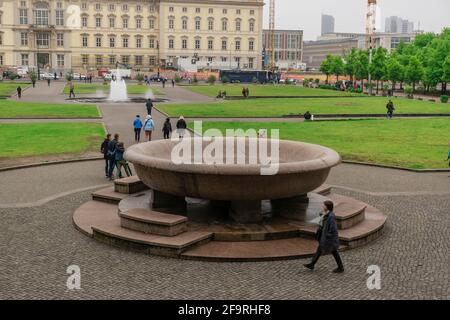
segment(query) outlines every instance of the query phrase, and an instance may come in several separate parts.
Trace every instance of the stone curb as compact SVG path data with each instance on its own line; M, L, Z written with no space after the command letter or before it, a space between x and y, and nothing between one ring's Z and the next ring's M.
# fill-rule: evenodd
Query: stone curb
M8 167L0 168L0 172L15 170L22 169L37 167L42 166L47 166L51 165L64 164L80 162L93 161L103 160L105 158L98 156L100 157L94 157L82 159L72 159L68 160L52 161L40 163L26 164L28 165L12 166Z
M369 163L353 161L349 160L343 160L342 162L347 164L351 164L368 166L381 168L392 169L400 170L418 173L433 173L450 172L450 169L444 169L446 168L438 169L416 169L393 166L378 164Z
M8 118L4 118L0 117L0 120L101 120L104 118L102 117L96 117L86 118L80 117L82 118L76 117L72 118L54 117L28 117Z
M185 116L186 119L231 119L235 120L244 119L281 119L279 120L296 118L303 119L303 115L285 115L281 116L256 116L234 117L206 116L199 116L191 117ZM315 121L320 121L319 118L335 118L340 120L355 119L365 118L369 119L374 118L386 118L386 114L370 114L362 115L358 114L352 115L342 114L344 115L323 114L325 115L315 115ZM406 114L402 115L395 115L394 118L429 118L450 117L450 114ZM170 116L163 112L159 110L159 112L172 119L177 117Z

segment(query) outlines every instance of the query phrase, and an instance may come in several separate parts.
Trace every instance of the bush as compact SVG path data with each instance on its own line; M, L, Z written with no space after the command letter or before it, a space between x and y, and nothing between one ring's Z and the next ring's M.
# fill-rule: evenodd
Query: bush
M175 81L176 83L180 83L182 79L180 79L182 78L178 75L175 76Z
M320 79L316 79L314 80L317 85L320 83Z
M31 71L30 75L30 79L32 82L36 82L37 80L37 72L33 70L34 71Z
M310 82L309 81L308 79L304 79L303 82L303 87L308 87Z
M73 80L73 73L67 73L65 76L67 81L69 82Z
M320 87L318 88L322 89L331 90L335 89L334 87L330 85L325 85L323 84L318 86Z
M19 77L18 74L14 73L11 73L11 75L10 73L8 77L10 80L14 80L18 78Z
M194 75L193 79L193 83L196 84L198 83L198 80L196 75Z
M223 84L225 84L229 82L229 78L227 76L223 76L222 79L221 78Z
M233 80L232 83L235 84L239 84L240 82L240 80Z
M140 86L144 80L144 75L142 73L138 73L136 76L136 80L139 82Z
M207 78L209 79L207 80L210 85L214 85L214 84L216 81L217 80L215 75L211 75Z
M440 100L442 103L448 103L449 99L449 96L447 95L441 95Z

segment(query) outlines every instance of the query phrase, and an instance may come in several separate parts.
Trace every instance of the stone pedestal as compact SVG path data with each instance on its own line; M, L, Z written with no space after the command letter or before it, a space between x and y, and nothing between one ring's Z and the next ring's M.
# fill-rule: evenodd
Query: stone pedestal
M182 197L173 195L155 190L151 190L150 201L150 208L156 210L160 209L162 211L167 212L171 212L181 214L186 214L187 206L186 202L185 197Z
M272 200L273 213L278 216L301 221L307 222L314 219L318 217L320 211L322 210L323 202L329 199L325 197L314 193L311 193L307 195L302 195L294 197Z
M239 223L259 223L263 221L262 208L262 202L257 200L258 201L232 201L230 207L230 217L234 220Z

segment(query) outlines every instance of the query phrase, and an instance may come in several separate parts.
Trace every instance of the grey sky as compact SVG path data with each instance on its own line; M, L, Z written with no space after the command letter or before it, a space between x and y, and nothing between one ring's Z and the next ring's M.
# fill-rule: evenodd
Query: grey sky
M364 32L365 28L365 17L367 0L276 0L276 28L281 29L303 29L306 40L314 40L320 34L321 24L321 13L332 14L336 19L335 32ZM416 29L418 21L420 21L422 30L429 31L438 32L445 26L450 27L450 0L379 0L379 6L381 13L381 24L384 32L384 21L386 17L395 15L414 22ZM266 4L265 8L264 27L267 28L268 24L268 16L269 0L265 0Z

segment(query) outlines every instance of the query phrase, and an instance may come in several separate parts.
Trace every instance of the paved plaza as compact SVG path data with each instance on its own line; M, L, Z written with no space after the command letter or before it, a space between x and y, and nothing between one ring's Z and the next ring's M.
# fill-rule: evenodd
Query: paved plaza
M333 170L327 182L337 193L358 199L376 207L386 214L388 218L383 236L365 246L341 253L347 271L343 274L333 274L334 260L329 256L322 258L313 273L301 266L306 260L297 260L266 262L224 263L181 260L144 255L100 243L83 235L73 227L72 216L75 209L90 199L90 192L111 184L103 176L103 160L51 165L0 172L0 213L2 220L0 229L0 299L271 299L450 299L450 231L450 203L449 172L421 173L349 164L342 164ZM115 104L100 104L104 124L111 133L119 132L127 147L133 143L132 119L136 114L145 115L145 107L138 104ZM28 89L23 93L23 100L57 102L64 101L65 96L57 95L62 89L64 82L53 82L51 88L40 82L38 90ZM173 102L191 102L211 99L178 87L165 86L164 93ZM71 265L79 265L81 272L81 290L68 290L66 286L67 277L66 268ZM381 270L381 290L369 290L366 285L368 276L367 267L377 265ZM153 115L157 125L156 138L160 139L164 115L155 110Z

